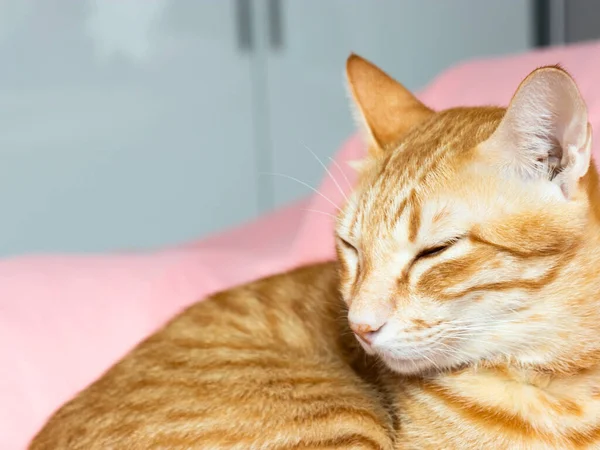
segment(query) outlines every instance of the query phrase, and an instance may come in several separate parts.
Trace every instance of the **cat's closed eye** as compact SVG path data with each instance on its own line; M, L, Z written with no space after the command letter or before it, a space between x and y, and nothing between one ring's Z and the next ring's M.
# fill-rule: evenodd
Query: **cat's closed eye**
M337 236L337 238L340 243L342 247L353 252L358 253L358 249L352 244L345 239L339 236Z
M415 260L432 257L439 255L454 245L460 238L455 238L438 245L427 248L421 251L416 255Z

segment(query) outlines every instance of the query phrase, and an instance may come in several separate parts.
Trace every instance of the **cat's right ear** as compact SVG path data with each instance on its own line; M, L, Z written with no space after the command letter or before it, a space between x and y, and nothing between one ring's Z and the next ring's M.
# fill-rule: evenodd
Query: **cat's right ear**
M369 139L369 152L374 156L380 156L397 146L406 132L432 115L433 111L424 105L408 90L372 63L357 55L351 54L347 60L346 67L346 72L349 90L353 99L359 124L364 128Z
M580 179L587 173L591 162L591 127L588 121L587 107L573 78L563 69L557 66L546 66L534 70L521 84L512 99L502 120L490 138L479 146L485 153L498 156L503 168L527 180L538 179L545 179L560 187L566 198L571 198L576 190Z

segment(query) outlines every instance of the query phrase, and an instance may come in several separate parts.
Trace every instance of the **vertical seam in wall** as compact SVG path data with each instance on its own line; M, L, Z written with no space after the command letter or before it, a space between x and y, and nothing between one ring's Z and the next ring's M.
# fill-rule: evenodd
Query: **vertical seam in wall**
M531 28L530 39L531 39L530 46L533 47L544 47L550 44L550 0L532 0L530 6L530 23Z
M565 0L551 0L550 3L550 45L562 45L567 42L566 35L566 13L567 9Z
M269 50L264 31L266 27L266 10L264 0L247 0L252 2L254 38L255 45L252 52L251 59L252 103L252 117L254 133L254 143L256 159L257 181L257 208L259 214L273 207L274 199L274 177L270 174L273 169L273 154L271 134L268 82L268 66Z

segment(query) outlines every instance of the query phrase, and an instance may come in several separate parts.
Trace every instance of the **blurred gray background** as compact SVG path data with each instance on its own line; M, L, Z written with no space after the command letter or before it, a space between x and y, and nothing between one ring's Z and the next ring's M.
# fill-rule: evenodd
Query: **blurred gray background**
M306 146L326 162L355 128L348 110L343 77L344 60L352 50L374 61L413 90L424 87L438 72L461 60L481 56L521 52L539 44L569 41L564 23L575 14L565 15L566 2L451 0L0 0L0 223L0 256L34 252L80 252L145 249L196 239L243 222L308 194L309 189L288 179L262 173L281 173L317 186L323 171Z

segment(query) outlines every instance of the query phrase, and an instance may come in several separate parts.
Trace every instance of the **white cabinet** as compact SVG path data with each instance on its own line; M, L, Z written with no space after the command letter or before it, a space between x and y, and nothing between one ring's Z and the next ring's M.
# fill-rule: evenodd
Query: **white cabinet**
M34 251L95 251L152 247L190 239L247 220L257 214L257 175L252 101L251 54L240 47L238 3L234 0L161 0L24 2L11 0L0 5L0 206L0 255Z

